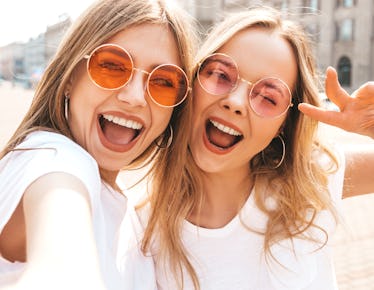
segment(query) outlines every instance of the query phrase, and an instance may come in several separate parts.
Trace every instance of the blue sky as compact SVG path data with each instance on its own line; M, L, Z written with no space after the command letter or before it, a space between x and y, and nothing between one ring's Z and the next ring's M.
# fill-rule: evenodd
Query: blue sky
M54 24L59 21L59 16L66 13L73 19L74 19L87 7L95 0L10 0L0 0L0 47L15 41L26 41L31 37L36 37L41 33L45 32L47 26Z

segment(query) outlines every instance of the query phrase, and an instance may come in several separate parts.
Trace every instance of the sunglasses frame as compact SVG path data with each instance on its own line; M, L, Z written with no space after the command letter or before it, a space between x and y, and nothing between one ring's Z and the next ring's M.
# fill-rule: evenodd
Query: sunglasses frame
M276 77L265 77L260 79L255 82L251 82L241 77L239 73L239 68L236 62L233 58L226 54L222 53L214 53L205 57L203 60L198 63L197 76L198 81L203 90L208 93L212 95L219 96L223 96L232 93L238 86L240 80L248 84L251 88L249 94L248 93L249 104L253 112L260 117L264 118L271 119L279 118L287 112L290 107L293 107L292 98L292 94L290 89L288 85L282 80ZM264 116L260 114L253 108L251 99L251 95L255 86L262 81L267 79L274 79L279 81L284 84L288 91L290 96L288 105L285 110L281 114L274 116L270 117ZM202 65L206 60L213 56L222 56L229 59L234 65L237 73L237 78L234 84L231 89L227 92L220 94L215 94L207 90L202 83L199 76L200 74L200 70Z
M146 86L147 93L154 103L162 107L168 108L172 108L177 106L183 102L187 97L190 90L189 81L187 76L183 69L178 66L174 64L161 64L156 67L150 72L140 69L135 67L131 54L124 48L119 45L111 43L106 43L96 47L89 55L84 55L83 58L87 60L86 65L87 72L90 79L96 86L102 89L111 91L118 90L126 86L131 80L134 74L134 71L138 71L147 75ZM114 88L107 88L100 85L94 80L90 73L89 67L91 58L97 51L104 47L115 47L121 50L128 56L131 63L131 73L127 81L122 85L118 87ZM150 92L149 86L149 82L152 75L155 71L166 66L170 66L174 67L182 73L186 81L186 91L183 97L179 102L171 106L163 105L156 101Z

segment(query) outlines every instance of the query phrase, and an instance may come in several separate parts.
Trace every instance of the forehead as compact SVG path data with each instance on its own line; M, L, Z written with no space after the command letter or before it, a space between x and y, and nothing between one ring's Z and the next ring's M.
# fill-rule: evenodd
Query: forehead
M127 50L131 55L136 65L139 65L147 63L158 64L169 63L179 65L181 65L178 46L171 28L166 24L158 24L146 23L126 28L108 40L107 43L113 43L119 45Z
M291 89L295 86L297 75L297 66L296 59L290 44L276 31L263 28L247 28L237 33L216 52L227 54L233 58L238 65L241 77L251 81L255 81L265 77L276 77L281 79L288 84Z

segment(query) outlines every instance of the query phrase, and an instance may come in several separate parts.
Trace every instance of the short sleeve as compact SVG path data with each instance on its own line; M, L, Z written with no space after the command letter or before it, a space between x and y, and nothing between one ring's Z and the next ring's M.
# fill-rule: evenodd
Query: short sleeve
M54 172L64 172L75 176L83 183L89 192L91 207L93 211L99 206L101 182L97 164L93 158L81 147L63 135L49 132L33 132L15 150L7 154L0 162L0 233L6 224L19 202L28 186L37 179L46 174Z

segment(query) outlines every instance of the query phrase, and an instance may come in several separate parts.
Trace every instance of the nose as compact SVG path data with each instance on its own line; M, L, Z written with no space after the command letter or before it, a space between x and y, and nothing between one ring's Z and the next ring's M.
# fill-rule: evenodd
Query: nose
M146 96L146 87L147 75L142 72L134 69L132 77L129 81L124 87L120 89L117 95L118 100L126 103L131 106L136 107L143 107L147 105Z
M248 83L244 82L239 82L238 86L230 93L221 100L220 105L226 110L228 110L237 115L243 116L247 116L248 112L249 105L248 100L248 96L250 88Z

